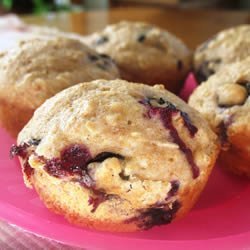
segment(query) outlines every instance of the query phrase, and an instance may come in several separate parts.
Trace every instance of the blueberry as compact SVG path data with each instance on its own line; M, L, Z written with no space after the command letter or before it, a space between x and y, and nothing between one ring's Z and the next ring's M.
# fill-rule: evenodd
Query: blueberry
M181 71L183 68L183 62L180 60L178 60L177 63L177 70Z
M95 45L101 45L109 41L108 37L106 36L102 36L95 41Z
M162 105L166 103L164 99L163 98L159 98L158 102L161 106Z
M195 162L194 163L193 154L190 148L188 148L184 141L180 137L178 132L173 124L173 116L174 116L179 113L182 118L184 125L188 130L191 137L192 137L197 133L198 129L192 124L188 114L180 110L174 105L168 101L161 99L150 98L146 98L144 99L139 101L139 103L147 107L147 114L145 117L151 118L155 116L157 116L160 120L163 125L169 132L169 133L172 138L174 143L178 145L180 150L185 154L186 159L190 166L192 171L193 177L193 178L197 178L199 175L199 169ZM157 100L157 104L165 102L163 107L155 106L151 105Z
M99 56L97 55L92 54L88 54L88 57L90 61L95 61L99 60Z
M211 69L210 70L208 66L209 62L208 61L204 61L199 67L197 71L195 73L197 79L199 83L203 82L207 80L209 76L215 73L215 71Z
M106 54L99 54L99 56L106 59L111 60L110 56L109 56Z
M215 59L212 59L208 61L204 61L200 66L196 72L195 72L197 79L200 83L206 81L209 77L210 76L214 74L215 72L213 68L212 70L209 66L210 63L215 64L219 64L221 63L221 59L219 58Z
M37 139L33 138L29 140L28 143L29 145L38 146L40 144L41 140L42 139Z
M146 35L144 34L142 34L138 36L137 41L141 43L145 41L146 37Z
M89 163L96 162L102 162L108 158L113 158L113 157L117 158L121 160L124 160L125 159L124 156L121 155L116 153L108 152L103 152L101 153L100 153L90 160Z
M168 193L166 200L176 195L179 189L180 183L178 180L174 180L172 181L171 182L171 188Z
M175 201L171 204L172 205L165 208L163 207L152 207L145 210L140 210L138 211L140 215L136 217L131 218L125 221L125 223L137 222L138 226L143 229L149 229L156 225L170 224L173 219L174 219L175 215L181 206L182 205L178 202L180 201Z
M219 135L219 137L221 144L223 150L228 150L228 149L230 146L230 142L229 142L227 133L228 127L230 123L231 122L227 123L223 121L218 125Z

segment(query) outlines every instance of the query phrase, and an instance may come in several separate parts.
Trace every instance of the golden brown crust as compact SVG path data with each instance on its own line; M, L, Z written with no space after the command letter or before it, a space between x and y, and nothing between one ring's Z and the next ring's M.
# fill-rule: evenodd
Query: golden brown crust
M250 157L250 105L250 56L247 59L224 67L211 77L194 91L189 100L189 104L200 112L207 120L210 124L212 129L220 136L222 145L224 149L219 158L222 166L239 175L244 175L250 177L250 167L249 163Z
M64 204L71 203L71 198L68 194L73 190L67 189L62 185L58 185L54 186L53 183L48 183L48 179L40 174L35 173L32 179L32 182L35 188L41 199L44 203L48 209L55 213L62 215L71 223L80 226L92 229L95 229L103 231L118 232L129 232L138 231L138 226L134 223L124 223L120 221L112 220L112 217L108 219L102 219L104 220L88 217L84 214L77 212L77 206L85 205L80 203L81 202L87 203L88 198L84 199L85 197L79 197L79 202L80 204L76 204L76 211L74 211L74 207L70 208ZM58 193L58 189L62 189L60 193Z
M64 90L45 102L35 113L33 117L18 136L18 144L28 143L32 139L36 139L35 144L31 149L27 159L34 172L31 182L35 187L48 207L64 215L71 221L101 230L120 231L131 231L147 229L155 225L165 224L182 217L191 209L205 185L210 174L219 150L217 137L209 127L208 123L200 117L198 113L177 97L158 85L151 87L143 84L131 83L121 80L98 80L80 84ZM76 164L74 159L80 156L81 161ZM101 200L94 207L93 199ZM101 159L96 156L104 155L110 155ZM153 112L156 116L150 117L149 112ZM194 165L198 168L198 173L193 169ZM26 180L28 175L24 173Z
M241 176L245 176L249 178L250 178L250 153L248 149L246 148L249 146L250 140L250 130L245 129L241 131L237 131L234 135L230 134L230 146L228 150L226 151L221 151L218 159L221 166L226 169L229 170L235 174Z
M93 80L98 78L102 79L114 79L120 76L117 68L109 58L104 58L78 41L62 37L56 37L48 39L36 38L23 41L10 50L4 53L0 58L0 116L1 124L15 137L32 116L35 109L41 105L44 101L58 92L68 87L83 81Z
M244 24L221 31L207 41L202 44L198 46L194 54L194 67L197 77L200 82L207 80L210 76L217 72L226 65L233 63L238 62L247 58L250 54L250 49L249 51L250 43L250 24Z
M18 134L33 114L34 110L30 109L26 107L22 107L20 103L18 104L14 102L15 103L12 103L5 99L0 99L0 126L4 128L15 138L16 138Z
M138 82L146 84L152 86L156 83L160 83L163 84L166 89L174 93L179 93L180 90L183 85L183 81L178 78L181 76L178 76L171 71L171 69L165 69L167 68L162 69L158 66L154 67L153 66L149 69L151 70L145 70L142 75L142 72L135 69L131 69L131 65L127 67L123 65L118 65L120 70L121 78L131 82ZM184 73L183 79L186 79L185 78L188 73L187 71L185 75ZM166 75L168 79L166 81Z
M130 214L127 218L120 219L113 210L108 210L104 218L95 218L94 214L89 213L91 207L89 207L89 211L81 212L78 207L84 206L88 206L88 196L80 195L76 192L72 192L74 187L68 187L61 183L54 183L52 179L45 174L35 170L35 173L31 179L32 184L48 209L55 213L62 215L71 223L80 226L101 231L118 232L129 232L142 231L143 228L138 227L138 221L134 220L127 222L131 216ZM190 185L179 194L180 199L185 206L182 206L174 219L175 221L184 217L192 208L198 199L206 184L211 171L217 158L217 154L216 151L208 167L208 171L204 177L203 175L203 181L199 183L199 185L194 186ZM72 206L69 206L76 197L79 203ZM131 210L131 214L135 213ZM83 192L84 188L82 187Z

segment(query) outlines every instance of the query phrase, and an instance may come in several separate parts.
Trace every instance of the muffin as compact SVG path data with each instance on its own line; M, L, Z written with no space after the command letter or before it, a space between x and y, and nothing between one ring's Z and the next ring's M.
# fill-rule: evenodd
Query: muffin
M31 117L35 109L41 105L45 100L63 89L83 81L87 81L95 79L114 79L119 77L118 69L114 64L111 59L104 55L97 54L94 50L90 49L78 41L60 37L62 38L40 39L30 39L21 42L12 49L4 53L0 54L0 126L4 127L15 137Z
M244 59L250 56L250 25L242 25L235 27L224 30L220 32L210 39L199 46L196 50L194 54L194 68L197 79L200 82L206 81L210 75L216 73L219 69L225 65L239 61Z
M222 166L230 170L239 175L250 176L250 124L250 56L248 58L240 62L225 66L196 89L190 98L189 103L192 107L198 110L207 120L210 124L212 128L220 137L223 150L220 155L219 160Z
M160 83L164 84L167 89L173 92L177 93L180 89L185 78L190 69L191 54L189 50L181 40L170 33L153 25L139 22L123 22L107 26L104 30L103 30L86 37L85 42L90 46L100 53L108 54L118 65L122 78L129 81L140 82L151 85Z
M15 16L10 15L10 16L5 17L0 19L0 37L1 35L0 44L0 53L13 47L17 45L16 44L22 40L32 39L36 38L40 38L47 39L55 37L65 37L81 41L82 37L81 35L69 32L62 32L55 28L43 26L29 25L23 22L18 18Z
M184 216L193 206L206 183L215 161L219 149L217 137L212 131L206 121L195 111L177 97L165 90L162 85L150 86L118 80L111 81L103 80L97 80L92 82L80 84L64 90L45 102L41 107L36 110L33 117L19 134L17 146L12 146L11 155L20 157L25 182L28 187L34 187L48 208L55 212L63 215L72 223L100 230L127 232L148 229L156 225L166 224Z

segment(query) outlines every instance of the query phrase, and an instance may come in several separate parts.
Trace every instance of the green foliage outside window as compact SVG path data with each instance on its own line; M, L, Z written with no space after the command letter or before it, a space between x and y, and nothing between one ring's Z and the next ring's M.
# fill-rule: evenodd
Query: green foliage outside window
M0 0L0 4L3 8L4 9L9 12L26 13L32 13L39 14L50 11L67 11L71 10L71 6L68 4L69 5L63 4L57 4L56 1L50 0L21 0L23 1L17 0Z

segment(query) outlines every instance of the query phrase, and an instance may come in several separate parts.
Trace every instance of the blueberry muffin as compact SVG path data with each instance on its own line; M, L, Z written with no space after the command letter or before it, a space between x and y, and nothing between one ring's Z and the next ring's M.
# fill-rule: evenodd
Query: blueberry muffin
M192 107L196 108L207 120L215 132L220 136L223 150L222 151L219 158L221 165L239 175L250 176L250 111L250 56L248 58L240 62L225 66L195 90L190 98L189 103Z
M12 49L4 53L0 54L0 125L8 130L14 137L18 133L31 117L35 109L43 103L47 99L63 89L83 81L87 81L97 79L114 79L119 77L118 70L110 58L105 55L99 54L78 41L60 37L62 38L40 39L31 39L21 42Z
M177 97L166 91L162 85L150 86L118 80L111 81L103 80L97 80L92 82L80 84L64 90L45 102L35 113L33 117L19 134L17 146L11 147L11 156L18 155L21 161L25 182L28 187L34 187L48 208L55 212L62 214L72 223L100 230L111 231L132 231L148 229L156 225L166 224L185 215L194 204L207 181L215 161L219 149L217 137L212 131L206 121L195 111Z
M140 82L151 85L160 83L164 84L167 89L173 92L177 93L180 89L185 78L190 69L191 54L189 50L183 42L172 34L164 30L149 24L137 22L122 22L108 26L103 30L86 37L85 42L97 51L109 55L116 63L120 70L122 78L129 81Z
M194 54L194 66L196 77L199 82L207 81L208 77L218 71L222 66L242 60L249 56L250 56L250 25L243 25L227 29L220 32L210 39L199 46L196 50Z

